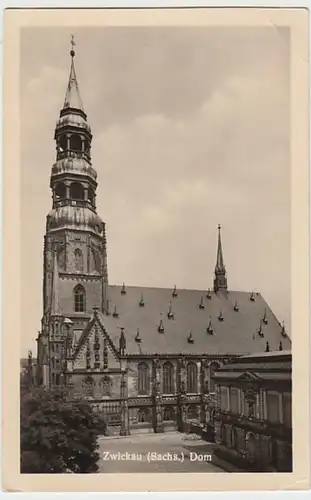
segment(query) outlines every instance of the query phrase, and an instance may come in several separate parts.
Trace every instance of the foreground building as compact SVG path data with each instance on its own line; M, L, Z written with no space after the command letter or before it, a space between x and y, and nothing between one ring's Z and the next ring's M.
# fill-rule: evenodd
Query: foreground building
M216 410L214 422L215 430L215 440L218 447L217 454L243 467L255 470L288 472L292 471L292 358L290 350L269 352L249 355L234 360L219 369L213 378L216 385Z
M44 243L43 308L42 326L38 337L37 382L51 388L65 385L73 398L83 396L89 398L95 410L104 414L110 431L125 434L144 429L148 432L161 432L167 429L183 429L188 421L205 422L203 395L212 390L212 374L225 362L237 356L263 350L267 340L273 350L282 342L285 348L290 348L290 339L259 293L229 291L223 256L220 227L218 231L218 245L213 289L197 290L181 290L174 286L170 289L120 285L116 286L108 284L106 225L96 211L97 174L91 163L91 150L92 134L82 103L77 82L74 60L75 54L72 49L70 76L64 104L55 128L56 160L51 172L50 185L53 196L53 206L47 217Z

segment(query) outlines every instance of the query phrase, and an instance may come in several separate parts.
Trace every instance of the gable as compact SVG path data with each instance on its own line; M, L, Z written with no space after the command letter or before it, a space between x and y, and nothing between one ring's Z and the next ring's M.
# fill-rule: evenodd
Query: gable
M96 317L92 319L79 339L79 343L73 357L73 369L81 370L87 368L87 357L89 360L90 369L101 369L99 370L108 369L119 369L120 365L117 351L108 334L104 329Z

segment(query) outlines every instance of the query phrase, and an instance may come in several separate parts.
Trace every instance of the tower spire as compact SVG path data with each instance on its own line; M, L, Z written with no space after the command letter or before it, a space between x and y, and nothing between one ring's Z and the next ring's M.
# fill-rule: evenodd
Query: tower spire
M221 227L222 226L218 225L218 239L217 254L215 270L214 287L214 291L216 292L222 289L223 290L227 290L227 284L226 271L224 263L223 253L222 249L221 232Z
M71 35L71 48L70 52L71 60L71 64L68 84L66 92L65 99L63 107L64 109L68 108L72 108L84 111L82 101L79 90L74 61L75 53L74 48L76 44L74 39L74 35Z

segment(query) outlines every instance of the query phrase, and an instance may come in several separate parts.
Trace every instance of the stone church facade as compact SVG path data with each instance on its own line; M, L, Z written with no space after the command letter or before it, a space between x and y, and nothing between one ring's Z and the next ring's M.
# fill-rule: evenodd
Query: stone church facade
M37 339L37 383L50 388L65 386L72 398L84 396L89 399L95 411L104 415L109 431L125 435L136 431L157 432L174 429L184 430L190 421L204 427L206 418L206 406L213 392L213 375L218 368L231 359L245 354L277 349L290 349L290 338L259 293L230 291L227 284L227 275L224 263L220 226L218 230L218 242L213 287L205 290L183 290L174 285L169 289L108 284L106 224L96 212L97 174L91 163L92 132L82 105L75 69L75 52L71 50L71 67L65 101L55 128L56 159L51 171L50 186L53 197L52 208L47 217L44 244L43 295L43 313L41 329Z

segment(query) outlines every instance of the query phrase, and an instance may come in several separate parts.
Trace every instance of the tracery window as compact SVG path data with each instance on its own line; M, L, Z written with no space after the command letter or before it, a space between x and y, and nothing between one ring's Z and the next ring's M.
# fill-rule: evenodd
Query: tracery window
M100 384L101 388L101 392L102 396L111 396L112 384L111 378L108 376L106 376L101 379Z
M86 377L84 380L84 384L83 384L85 388L85 392L86 396L93 397L94 391L94 381L92 377Z
M77 285L74 292L74 308L75 312L84 312L85 310L85 292L84 288L80 285Z
M74 252L74 267L76 272L82 273L83 271L83 255L81 250L77 248Z
M148 394L149 391L148 368L147 364L142 362L138 364L138 394Z
M163 420L165 421L169 421L174 420L174 409L171 407L165 407L163 413Z
M174 368L171 362L165 362L163 366L163 393L166 394L170 394L174 392Z
M189 362L187 366L187 391L190 393L196 393L198 388L197 373L197 367L196 363L192 362Z

